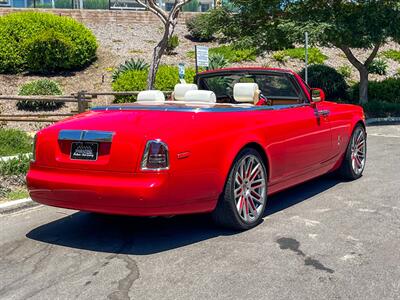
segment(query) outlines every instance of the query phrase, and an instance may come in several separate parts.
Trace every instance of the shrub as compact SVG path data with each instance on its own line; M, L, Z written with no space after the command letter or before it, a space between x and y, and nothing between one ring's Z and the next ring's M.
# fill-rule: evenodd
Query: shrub
M178 67L174 66L166 65L161 65L157 73L155 83L155 88L162 91L172 91L174 88L176 84L180 82L179 78ZM187 83L193 83L194 81L195 72L194 68L186 68L185 71L185 79Z
M71 61L63 58L72 56L74 49L72 42L64 37L64 35L53 31L54 30L47 30L39 35L27 40L25 45L27 53L26 56L27 69L32 72L43 73L53 72L59 70L69 70Z
M130 70L120 74L112 84L112 89L115 91L141 91L146 89L147 83L146 83L148 71L144 70ZM115 102L117 103L130 102L135 102L137 98L136 94L132 96L115 96Z
M30 161L32 160L32 155L20 155L16 158L10 159L6 161L0 161L0 175L5 176L13 175L26 174L29 168Z
M166 49L167 54L172 54L174 51L179 45L179 39L177 35L172 35L168 40L167 46Z
M372 61L372 62L368 67L368 72L374 74L382 75L386 75L387 71L388 65L386 61L382 59L376 59Z
M399 50L389 49L391 50L384 51L382 54L383 57L394 60L400 63L400 52Z
M368 89L369 101L372 102L378 102L395 103L400 104L400 78L389 78L382 81L369 81ZM359 99L359 82L358 84L353 85L351 91L351 96L352 100Z
M61 95L62 91L58 83L52 80L46 79L41 79L29 82L22 85L19 91L19 95L23 96L40 95ZM49 111L59 109L66 103L62 102L55 102L33 101L20 101L16 103L19 110L38 111Z
M219 69L227 67L229 64L229 62L223 55L219 54L213 54L209 56L209 69L213 70L215 69Z
M338 73L340 73L343 77L348 78L352 75L351 74L352 70L350 66L344 65L342 66L341 66L337 69Z
M136 59L132 58L134 59L127 60L122 64L113 72L112 77L112 81L115 81L120 75L120 74L131 70L135 70L139 71L144 70L148 70L149 68L149 64L147 63L142 59Z
M288 56L286 55L285 51L277 51L273 53L272 58L280 63L284 63L288 60Z
M320 88L324 90L326 94L327 99L330 100L347 99L348 96L347 93L348 86L343 76L333 68L325 65L313 65L308 68L308 82L311 87L316 88ZM303 69L299 75L304 79L305 75L305 70Z
M96 58L97 43L95 37L90 30L83 25L71 18L58 16L50 13L32 12L20 12L13 13L0 17L0 73L14 73L31 70L35 71L44 72L76 69L85 66ZM48 67L51 69L44 69Z
M19 153L29 153L32 149L32 139L24 132L19 130L13 129L0 129L0 156L8 156L15 155Z
M303 48L290 48L292 49L287 49L279 51L277 52L281 52L277 55L278 59L284 57L288 57L305 61L305 49ZM308 51L308 63L311 64L323 64L324 62L328 57L321 52L318 48L309 48ZM275 59L274 55L273 58Z
M147 78L148 70L135 71L137 70L131 70L120 74L121 75L113 82L112 87L114 91L141 91L147 89ZM178 67L165 65L161 65L157 73L155 83L155 89L163 91L171 91L174 87L179 81ZM193 68L186 68L185 73L185 79L188 83L192 83L194 81L195 71ZM132 102L136 101L137 97L135 96L117 96L115 102L119 103L126 102Z
M200 14L187 20L186 22L186 26L192 39L193 40L203 42L207 42L213 40L213 36L216 30L211 26L210 25L208 13L204 13L206 14Z

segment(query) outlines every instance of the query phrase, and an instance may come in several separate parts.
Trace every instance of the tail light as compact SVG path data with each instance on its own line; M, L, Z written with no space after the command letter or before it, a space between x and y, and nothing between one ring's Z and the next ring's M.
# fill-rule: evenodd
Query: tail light
M154 170L156 171L161 170L165 170L169 169L169 159L168 148L166 144L159 140L151 140L147 142L145 150L142 158L141 165L141 170Z

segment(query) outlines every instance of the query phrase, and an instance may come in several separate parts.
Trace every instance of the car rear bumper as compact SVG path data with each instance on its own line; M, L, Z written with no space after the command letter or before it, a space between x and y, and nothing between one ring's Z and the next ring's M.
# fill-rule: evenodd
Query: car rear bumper
M215 201L201 201L191 202L189 198L187 203L177 202L168 189L169 173L126 173L93 171L81 170L83 171L59 169L31 167L27 175L27 184L31 198L36 202L47 205L71 209L111 214L116 214L138 216L151 216L183 214L205 212L213 210L215 206Z

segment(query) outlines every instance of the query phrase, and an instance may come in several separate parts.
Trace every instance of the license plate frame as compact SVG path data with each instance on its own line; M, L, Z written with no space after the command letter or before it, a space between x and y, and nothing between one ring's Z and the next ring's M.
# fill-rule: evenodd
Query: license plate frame
M85 142L81 141L83 142L72 142L71 144L70 157L71 160L90 161L96 161L98 158L99 143L97 142Z

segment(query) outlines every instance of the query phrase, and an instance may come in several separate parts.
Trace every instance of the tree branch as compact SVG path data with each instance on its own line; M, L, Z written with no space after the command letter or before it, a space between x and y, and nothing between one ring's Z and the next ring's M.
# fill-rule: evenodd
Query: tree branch
M377 44L376 44L372 52L365 62L364 65L367 67L371 64L373 60L376 56L379 50L381 44L379 43Z
M153 13L159 17L163 24L166 24L168 20L168 17L164 10L157 5L155 4L154 0L148 0L148 4L146 4L142 1L144 0L137 0L138 3L143 6L150 10Z
M176 0L173 8L170 13L169 18L169 19L171 22L177 18L180 10L182 7L182 6L191 1L192 0Z
M355 57L351 50L348 46L339 46L339 47L344 53L348 59L353 65L354 66L359 70L365 68L364 64Z

